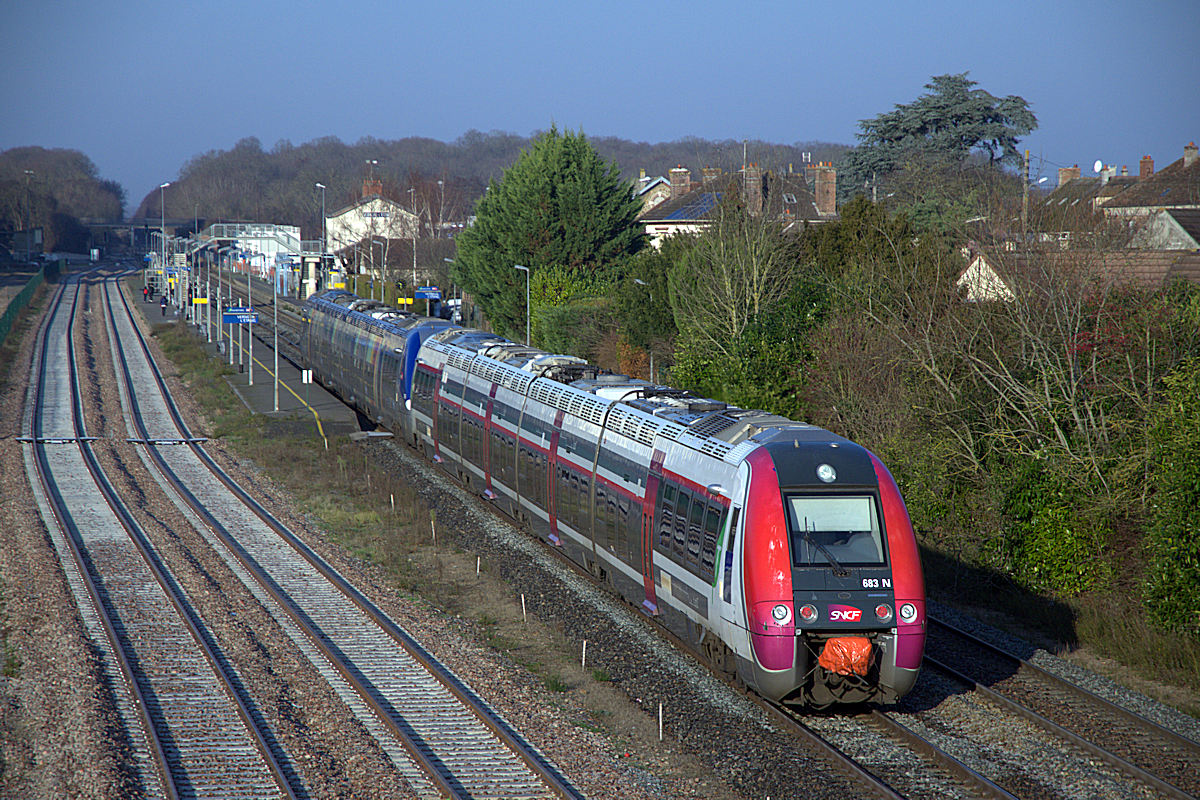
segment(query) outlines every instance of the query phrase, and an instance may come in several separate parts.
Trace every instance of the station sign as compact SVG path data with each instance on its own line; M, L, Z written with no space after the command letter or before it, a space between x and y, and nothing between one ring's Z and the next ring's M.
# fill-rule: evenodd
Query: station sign
M258 321L258 314L250 307L227 307L222 314L222 324L256 324Z
M423 286L417 288L413 295L417 298L420 299L441 300L441 293L439 288L435 286Z

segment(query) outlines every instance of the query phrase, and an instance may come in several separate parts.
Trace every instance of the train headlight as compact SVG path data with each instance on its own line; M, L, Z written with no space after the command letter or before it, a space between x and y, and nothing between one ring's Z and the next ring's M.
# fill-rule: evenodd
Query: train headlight
M822 482L831 483L836 480L837 474L833 466L825 463L818 465L816 472L817 476Z
M906 623L911 623L915 621L918 613L915 605L909 602L905 602L899 606L899 616L902 621Z
M890 620L892 616L892 609L888 604L884 603L876 606L875 609L875 615L880 622L886 622Z
M817 608L810 604L806 604L799 609L799 616L804 622L811 623L817 620L818 614Z
M778 625L785 625L789 623L791 619L791 610L786 604L777 604L772 609L772 617Z

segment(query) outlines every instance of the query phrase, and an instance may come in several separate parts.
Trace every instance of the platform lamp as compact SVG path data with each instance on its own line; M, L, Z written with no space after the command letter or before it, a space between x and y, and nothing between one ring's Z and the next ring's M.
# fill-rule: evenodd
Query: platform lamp
M319 271L319 278L324 278L326 253L326 215L325 194L326 186L318 182L313 185L321 190L321 211L322 225L321 248L321 265ZM312 289L315 294L317 287L313 285Z
M654 383L654 356L653 345L652 342L648 348L649 354L649 363L650 379L651 383ZM638 278L633 278L633 282L636 284L647 288L651 306L653 306L653 296L649 289L649 285L644 281Z
M160 266L163 271L164 282L169 286L169 274L166 262L165 214L165 188L169 186L171 182L165 182L160 185L160 241L161 255Z

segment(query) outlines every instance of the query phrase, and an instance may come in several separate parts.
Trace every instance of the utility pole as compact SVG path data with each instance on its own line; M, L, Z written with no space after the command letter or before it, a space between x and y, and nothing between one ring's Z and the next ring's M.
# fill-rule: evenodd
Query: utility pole
M1021 220L1022 224L1022 238L1027 240L1027 223L1029 192L1029 149L1024 150L1023 171L1023 187L1022 210Z

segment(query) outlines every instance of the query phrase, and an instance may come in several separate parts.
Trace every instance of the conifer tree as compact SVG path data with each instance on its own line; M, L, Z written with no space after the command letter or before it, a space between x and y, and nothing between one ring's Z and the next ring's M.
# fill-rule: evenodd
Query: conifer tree
M582 133L560 132L554 126L524 151L498 181L493 179L477 204L475 223L457 238L458 252L454 266L454 279L472 294L497 331L514 335L525 326L525 276L513 268L516 263L530 268L533 273L552 265L589 273L614 268L639 249L645 241L636 219L641 203L633 196L631 183L621 180L616 163L604 163Z

